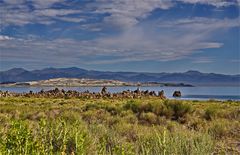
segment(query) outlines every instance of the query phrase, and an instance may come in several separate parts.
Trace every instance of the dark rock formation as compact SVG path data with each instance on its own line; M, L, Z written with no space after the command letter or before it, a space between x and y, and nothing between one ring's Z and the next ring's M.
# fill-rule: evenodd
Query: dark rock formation
M174 91L173 96L174 97L181 97L181 92L179 91Z
M158 96L161 98L165 99L166 98L164 94L164 91L162 90L158 92Z
M101 91L101 94L106 94L107 92L107 88L104 86Z
M112 98L116 99L121 98L141 98L156 97L160 99L165 99L164 92L163 90L158 92L158 94L154 91L147 91L149 90L144 91L140 91L140 89L139 88L133 91L130 91L130 90L114 93L107 92L107 88L105 87L103 87L101 91L102 92L95 93L97 92L89 92L88 90L83 92L79 92L74 90L67 90L67 91L56 88L52 90L48 90L46 91L42 90L38 92L29 91L28 93L16 93L5 91L1 91L0 89L0 97L16 97L20 96L27 97L37 97L56 98L84 98L89 99L108 98Z
M139 94L140 92L140 88L138 88L133 92Z

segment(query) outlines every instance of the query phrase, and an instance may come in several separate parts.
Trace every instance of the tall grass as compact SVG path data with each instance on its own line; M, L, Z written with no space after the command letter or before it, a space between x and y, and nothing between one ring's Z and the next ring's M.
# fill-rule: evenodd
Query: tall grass
M146 134L139 134L135 142L131 141L125 141L125 139L120 137L117 132L110 128L105 128L105 132L100 130L98 134L84 129L84 124L77 121L73 124L68 124L64 121L60 120L56 122L51 122L47 123L46 120L40 120L34 128L30 128L26 123L22 121L16 122L14 121L4 135L1 136L1 144L0 150L2 154L122 154L152 154L150 155L161 154L165 155L168 154L201 154L199 153L210 154L214 149L213 141L209 135L201 134L184 133L180 132L172 134L166 129L162 130L157 130L153 127L148 129L150 133ZM95 126L95 130L100 128Z

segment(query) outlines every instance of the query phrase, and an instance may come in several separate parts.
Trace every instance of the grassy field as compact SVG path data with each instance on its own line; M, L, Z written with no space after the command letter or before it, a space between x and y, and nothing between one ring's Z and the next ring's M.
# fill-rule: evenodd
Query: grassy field
M93 154L132 155L136 154L153 155L197 155L220 154L240 154L240 102L223 101L188 101L166 100L160 100L156 98L134 99L65 99L43 98L10 97L0 98L0 155L11 154L17 155L26 154L44 154L48 155L55 154L78 154L80 155L85 154L89 155Z

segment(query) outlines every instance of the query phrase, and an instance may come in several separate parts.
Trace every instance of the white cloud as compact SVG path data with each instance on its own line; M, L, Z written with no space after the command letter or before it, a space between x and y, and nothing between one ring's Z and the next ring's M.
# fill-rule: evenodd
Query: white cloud
M37 10L33 12L34 16L39 17L48 17L52 19L63 20L61 21L72 22L78 23L84 21L85 21L85 19L78 17L69 17L69 15L82 13L82 11L80 10L63 9L40 9L42 10Z
M215 32L219 33L217 34L223 33L229 29L229 28L236 27L240 27L240 23L238 18L232 19L224 18L226 19L220 19L197 17L195 18L189 18L176 20L166 21L158 21L154 24L157 24L160 30L161 29L166 29L168 30L173 29L179 33L182 32L182 33L194 32L191 37L191 38L195 37L194 38L205 35L205 36L209 37L211 35Z
M145 27L137 26L127 29L118 35L98 38L97 39L80 41L71 39L58 39L50 41L36 39L30 40L10 40L0 43L0 48L4 51L1 56L4 58L11 59L12 57L16 57L20 60L25 61L25 59L30 59L38 61L42 60L48 63L58 62L60 61L66 63L109 63L129 61L141 61L145 60L166 61L185 58L196 52L200 52L204 49L215 48L219 48L224 44L215 41L211 38L215 31L220 32L224 29L228 29L237 26L235 19L216 20L201 18L197 18L195 19L183 19L171 22L161 22L162 25L169 25L170 29L165 29L163 33L155 32L159 29L145 29ZM198 23L198 29L194 27L195 22ZM203 62L208 60L199 60L196 62ZM172 31L174 29L177 31Z
M115 14L117 15L112 15L104 18L104 20L105 24L109 25L110 24L112 26L116 26L122 28L128 28L133 26L137 24L138 22L136 18L129 17L125 17L121 15Z
M153 11L158 8L163 9L168 9L176 5L175 1L180 1L185 3L198 4L206 4L211 5L217 7L232 5L236 5L240 1L228 0L165 0L97 0L92 2L88 2L87 3L84 9L80 4L74 4L77 2L70 2L63 0L5 0L0 6L0 12L2 16L0 16L0 20L3 21L1 26L5 27L9 25L18 25L23 26L23 25L35 23L46 24L46 25L54 23L56 19L68 22L74 22L78 23L84 21L92 17L86 16L82 17L80 16L76 17L72 17L68 15L75 14L80 14L86 10L93 14L105 13L109 16L104 17L103 21L105 25L114 26L123 29L130 28L136 25L143 19L147 17ZM77 6L77 9L55 9L51 7L56 4L60 4L66 6ZM32 4L34 6L33 11L28 4Z
M88 5L87 8L96 8L93 14L106 13L109 15L104 17L102 25L98 23L79 25L83 30L90 29L94 31L101 31L104 26L109 24L109 27L117 27L122 29L122 31L114 35L103 36L92 40L86 40L80 41L72 39L59 39L48 41L37 38L22 40L0 35L0 45L1 53L1 57L6 60L16 60L24 62L30 59L34 62L59 63L63 62L72 64L77 63L109 63L129 61L156 60L154 61L166 61L179 59L187 57L193 53L202 51L204 49L223 47L223 43L215 41L212 37L216 32L220 33L233 27L239 27L239 19L222 19L200 18L190 18L175 20L164 20L141 24L141 20L147 17L155 8L168 9L174 5L173 1L165 0L121 0L115 1L99 0L96 2ZM55 22L54 20L59 20L79 23L91 17L72 17L71 14L80 14L84 10L74 9L56 9L50 8L53 4L63 2L60 0L40 0L32 1L37 9L33 10L29 9L22 1L17 1L12 0L6 5L0 7L2 16L0 17L4 26L13 25L24 25L32 23L51 24ZM228 4L224 3L217 3L213 0L208 1L188 0L182 0L187 3L202 3L212 5L219 7ZM15 6L18 2L17 8L13 9Z
M173 6L172 2L168 0L120 0L116 1L114 0L110 1L106 0L100 0L94 5L97 7L96 12L99 13L108 13L111 15L106 17L105 17L104 21L108 23L110 23L121 28L128 28L133 26L137 24L138 22L137 18L141 19L146 17L149 13L157 8L166 9L167 9Z
M40 9L48 8L52 6L53 4L60 3L64 2L64 0L30 0L33 4L35 8Z
M180 1L184 3L199 4L204 4L211 5L217 7L223 7L231 5L238 5L238 2L233 0L234 1L224 0L116 0L118 1L112 0L113 1L105 0L98 0L96 4L94 5L96 8L96 12L99 13L109 13L110 15L106 17L105 17L104 21L108 24L115 25L113 26L117 26L120 28L130 28L135 25L139 23L139 20L146 18L151 12L158 8L163 9L168 9L176 5L175 1Z
M33 13L39 16L41 15L42 16L50 16L48 17L63 16L73 14L77 14L82 12L81 10L77 10L65 9L43 9L39 10L33 11L35 12Z
M192 60L192 63L201 64L206 64L211 63L215 61L213 58L205 57L197 57L193 58L189 58Z
M8 36L2 35L0 35L0 41L12 40L13 38Z
M10 0L0 5L0 11L1 17L0 15L1 25L2 27L6 27L10 25L14 25L23 26L27 24L43 24L47 25L52 24L56 22L55 20L60 20L68 22L73 22L78 23L84 21L84 18L79 17L72 17L69 15L75 14L79 14L83 11L76 9L56 9L50 8L53 4L62 2L64 1L58 0L37 0L31 1L36 8L32 10L26 3L28 1L24 0L18 1Z
M217 7L224 7L232 5L239 5L240 0L239 2L239 0L177 0L185 3L198 4L204 4L211 5Z

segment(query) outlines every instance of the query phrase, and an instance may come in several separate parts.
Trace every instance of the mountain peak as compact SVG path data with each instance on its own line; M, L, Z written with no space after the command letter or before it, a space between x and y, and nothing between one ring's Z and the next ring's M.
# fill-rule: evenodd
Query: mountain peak
M71 67L67 68L61 68L68 71L86 71L86 70L81 68L75 67Z
M22 73L28 71L22 68L13 68L8 70L5 72L12 73L19 73L17 74Z
M188 74L201 74L201 72L194 70L190 70L184 73Z

